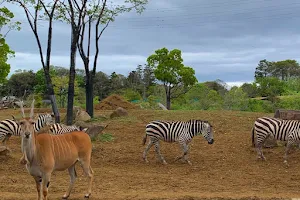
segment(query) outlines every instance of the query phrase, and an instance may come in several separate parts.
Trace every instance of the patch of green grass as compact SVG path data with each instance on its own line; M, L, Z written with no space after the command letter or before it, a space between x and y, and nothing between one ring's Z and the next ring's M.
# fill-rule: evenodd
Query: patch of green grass
M93 118L92 118L86 122L95 122L104 121L108 119L107 117L101 116L97 116Z
M102 142L110 142L114 140L114 138L112 134L108 133L104 133L100 135L99 136L99 140Z

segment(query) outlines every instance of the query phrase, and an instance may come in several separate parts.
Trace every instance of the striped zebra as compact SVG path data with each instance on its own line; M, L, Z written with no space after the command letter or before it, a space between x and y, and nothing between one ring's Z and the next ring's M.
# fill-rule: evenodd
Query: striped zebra
M84 131L84 132L88 129L86 128L82 129L82 128L75 125L69 126L63 124L57 123L53 124L52 124L50 128L50 132L53 132L51 133L58 135L56 134L60 134L76 131Z
M8 119L1 121L0 122L0 142L2 139L2 144L6 146L6 143L12 135L16 136L20 136L20 127L16 122L16 120L14 116L12 116L13 118L13 120ZM53 122L53 116L50 114L40 114L38 117L37 121L34 125L35 131L37 131L39 130L46 125L52 124Z
M262 117L255 120L254 127L252 130L252 143L256 148L258 156L258 159L266 160L265 156L263 154L262 150L262 146L266 139L270 137L275 139L278 140L284 141L288 141L290 140L290 145L287 145L287 150L291 144L291 141L294 141L294 139L288 139L291 138L289 137L294 138L296 137L292 135L297 135L298 132L300 127L300 121L294 120L283 120L275 118L267 117ZM255 139L255 133L256 135L256 142Z
M153 121L149 123L146 127L146 133L143 139L143 145L145 145L148 136L151 138L148 144L143 153L143 158L145 162L148 162L147 158L147 154L150 148L155 144L155 150L158 158L163 164L167 164L164 158L160 152L160 145L159 141L162 140L170 143L174 142L178 142L181 146L183 150L183 154L181 157L177 157L176 160L182 159L189 164L191 164L187 157L188 151L188 145L191 141L194 136L202 134L209 144L213 144L214 140L213 135L212 125L208 121L194 120L190 120L185 122L183 121L174 121L170 122L166 121Z

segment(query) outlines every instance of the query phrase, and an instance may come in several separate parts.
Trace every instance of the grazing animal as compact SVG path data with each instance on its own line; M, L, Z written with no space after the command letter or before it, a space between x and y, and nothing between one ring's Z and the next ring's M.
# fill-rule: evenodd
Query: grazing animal
M149 123L146 127L146 133L143 139L143 145L145 145L148 136L151 138L148 144L143 153L143 158L145 162L148 162L147 158L147 154L150 148L155 144L155 149L157 156L163 164L167 164L167 163L160 152L160 145L159 140L163 140L163 141L172 143L173 142L178 142L182 146L183 150L183 155L175 160L183 159L188 163L191 164L187 157L188 151L188 145L194 136L202 134L209 144L213 144L214 140L213 135L212 125L208 121L194 120L190 120L186 122L180 121L169 122L165 121L153 121Z
M86 132L87 128L82 128L75 125L69 126L63 124L55 123L56 124L52 124L50 128L50 132L57 135L57 134L61 134L75 131L81 131Z
M258 159L266 160L265 156L263 154L262 150L262 146L266 139L270 137L277 139L275 140L288 141L289 145L287 145L287 149L289 149L290 145L294 142L300 127L300 121L296 120L283 120L275 118L267 117L263 117L256 119L253 130L252 131L252 142L253 146L255 146L257 151ZM254 136L256 133L256 140L255 142Z
M1 121L0 122L0 142L2 139L2 143L5 147L6 145L6 143L12 135L16 136L20 136L20 127L16 122L16 120L14 116L12 116L13 118L13 120L8 119ZM53 117L52 115L47 113L48 114L40 114L38 117L37 121L34 125L34 127L35 131L39 131L40 129L46 125L53 123Z
M90 165L92 148L91 140L86 132L76 131L60 135L55 135L43 133L37 134L34 130L35 121L33 117L34 102L31 107L30 117L26 117L23 114L23 118L17 122L20 125L22 142L21 147L25 156L20 160L21 164L25 164L28 171L35 181L39 200L43 199L47 200L49 184L52 172L56 171L60 171L68 169L70 177L70 184L67 192L63 195L63 199L67 199L70 195L72 189L76 178L75 164L79 161L85 174L88 178L88 189L85 198L89 198L91 194L91 189L93 177L93 171Z

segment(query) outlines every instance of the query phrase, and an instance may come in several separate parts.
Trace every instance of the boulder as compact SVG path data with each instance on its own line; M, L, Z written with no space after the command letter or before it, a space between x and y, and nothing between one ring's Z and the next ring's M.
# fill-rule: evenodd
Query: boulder
M121 107L118 107L114 112L113 110L113 114L112 112L110 116L111 119L117 117L128 116L128 114L127 110Z

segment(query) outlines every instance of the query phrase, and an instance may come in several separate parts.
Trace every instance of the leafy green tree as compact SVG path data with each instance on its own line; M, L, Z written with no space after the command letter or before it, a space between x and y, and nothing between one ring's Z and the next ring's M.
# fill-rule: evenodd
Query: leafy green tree
M124 89L126 86L126 78L125 76L121 74L116 74L118 73L114 72L110 75L109 81L110 85L110 92L116 92L121 89Z
M14 51L11 50L5 39L6 36L10 31L15 29L20 30L20 22L14 22L10 21L14 18L14 15L9 9L5 7L1 7L0 10L0 59L0 84L5 82L8 75L10 71L10 64L7 63L7 60L12 56L14 56ZM6 28L6 32L2 32L4 27ZM3 2L3 0L0 4L0 6Z
M255 83L244 83L241 87L243 91L244 92L246 93L248 97L253 98L257 96L258 96L258 91L257 87Z
M241 87L240 87L235 86L231 88L229 92L225 94L224 101L224 108L227 110L247 110L248 106L248 99L247 94L243 91Z
M227 88L227 84L223 81L219 79L218 79L214 81L208 81L204 83L206 86L212 90L214 90L218 92L221 96L223 96L228 92Z
M268 97L272 100L275 97L282 94L284 92L285 86L285 82L275 77L266 77L264 78L260 78L256 80L257 85L258 89L260 95L264 97Z
M155 54L151 55L147 58L148 65L154 68L154 73L156 78L163 83L165 89L166 97L166 105L167 109L171 109L171 100L187 92L191 87L193 85L197 82L194 69L190 67L184 66L183 61L180 50L176 49L170 51L166 48L155 50Z
M25 91L27 95L34 92L34 88L36 84L36 82L35 73L31 70L29 71L22 71L18 73L14 73L10 78L8 81L8 87L10 90L10 94L11 94L18 97L23 97Z
M47 93L47 88L45 74L43 68L42 68L36 72L36 84L34 89L36 93L43 94L41 95L46 95ZM49 73L51 77L56 76L56 70L55 72L54 68L50 68L49 71Z
M110 80L108 75L100 71L101 72L97 72L94 79L94 90L95 94L94 95L98 96L98 100L101 100L108 96L110 92Z
M210 89L207 85L206 83L198 83L193 86L184 96L186 100L186 104L190 105L191 109L210 110L208 109L213 110L222 108L223 102L222 96L215 90Z
M258 66L256 67L255 74L255 78L261 78L265 77L270 76L271 70L272 72L273 62L270 62L265 59L262 60L260 60Z
M271 70L272 70L271 73L273 77L276 77L280 79L285 81L292 77L298 77L300 74L300 67L297 61L295 60L285 60L281 61L278 61L273 63Z

